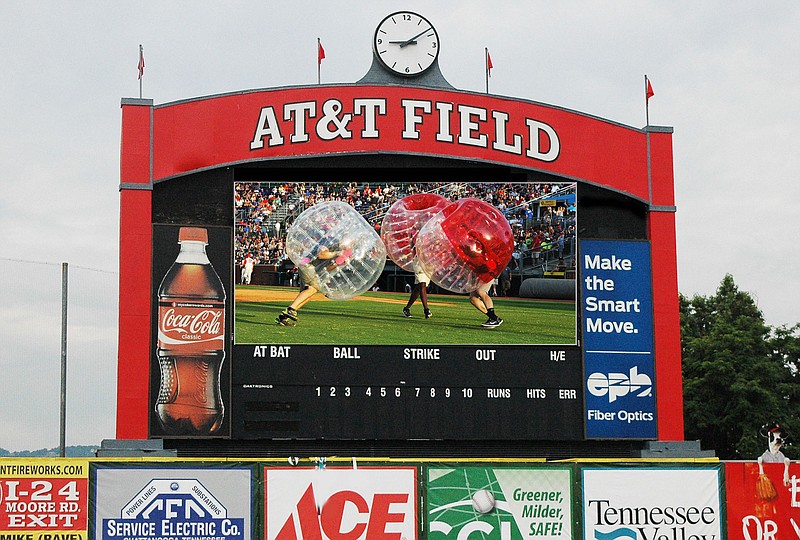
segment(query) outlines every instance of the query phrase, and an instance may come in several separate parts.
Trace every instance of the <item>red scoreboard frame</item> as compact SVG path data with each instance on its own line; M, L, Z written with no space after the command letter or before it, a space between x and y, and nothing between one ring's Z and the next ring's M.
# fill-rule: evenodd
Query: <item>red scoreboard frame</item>
M507 167L511 170L535 171L620 193L646 205L647 236L651 260L656 404L659 440L683 441L683 410L675 222L672 128L651 126L638 129L574 111L530 101L461 91L407 86L355 84L252 90L156 105L146 99L123 99L120 174L120 274L117 439L147 439L150 414L150 379L153 284L153 185L208 170L252 163L324 157L394 155L430 157Z

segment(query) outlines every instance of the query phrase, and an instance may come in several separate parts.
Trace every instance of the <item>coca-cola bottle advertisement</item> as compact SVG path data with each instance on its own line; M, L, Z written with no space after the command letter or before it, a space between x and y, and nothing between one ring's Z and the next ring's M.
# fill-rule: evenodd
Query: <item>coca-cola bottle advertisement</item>
M153 360L151 364L151 409L150 432L155 437L228 437L230 421L226 414L226 406L229 402L230 361L226 362L230 338L230 302L225 290L230 288L231 230L225 227L177 226L155 225L153 241L154 330L153 335Z

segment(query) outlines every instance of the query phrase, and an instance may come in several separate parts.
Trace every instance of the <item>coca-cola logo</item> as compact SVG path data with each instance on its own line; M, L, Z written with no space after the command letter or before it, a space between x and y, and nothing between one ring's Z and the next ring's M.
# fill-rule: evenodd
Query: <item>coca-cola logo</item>
M223 334L223 317L224 311L220 309L210 309L184 308L178 309L174 306L162 310L160 321L160 332L164 334L178 334L182 340L198 341L217 337Z

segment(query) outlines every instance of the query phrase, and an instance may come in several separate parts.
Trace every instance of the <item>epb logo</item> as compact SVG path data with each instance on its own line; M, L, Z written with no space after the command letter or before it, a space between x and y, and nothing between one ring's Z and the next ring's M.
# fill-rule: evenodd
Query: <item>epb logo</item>
M647 374L638 374L638 366L634 366L630 370L628 374L622 373L594 373L589 376L587 382L587 389L593 395L599 397L608 396L609 403L612 403L619 398L633 393L636 397L650 397L652 394L652 380Z

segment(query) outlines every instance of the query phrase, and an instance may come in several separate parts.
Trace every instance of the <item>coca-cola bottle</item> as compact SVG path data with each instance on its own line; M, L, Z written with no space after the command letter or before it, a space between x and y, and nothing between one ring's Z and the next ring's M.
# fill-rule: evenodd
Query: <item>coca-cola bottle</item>
M224 357L225 293L221 280L211 264L206 253L208 234L205 228L181 227L179 234L180 252L163 279L158 290L158 334L157 355L161 376L160 387L156 404L156 411L165 432L172 434L197 435L211 434L218 430L223 422L224 412L220 389L220 373Z

